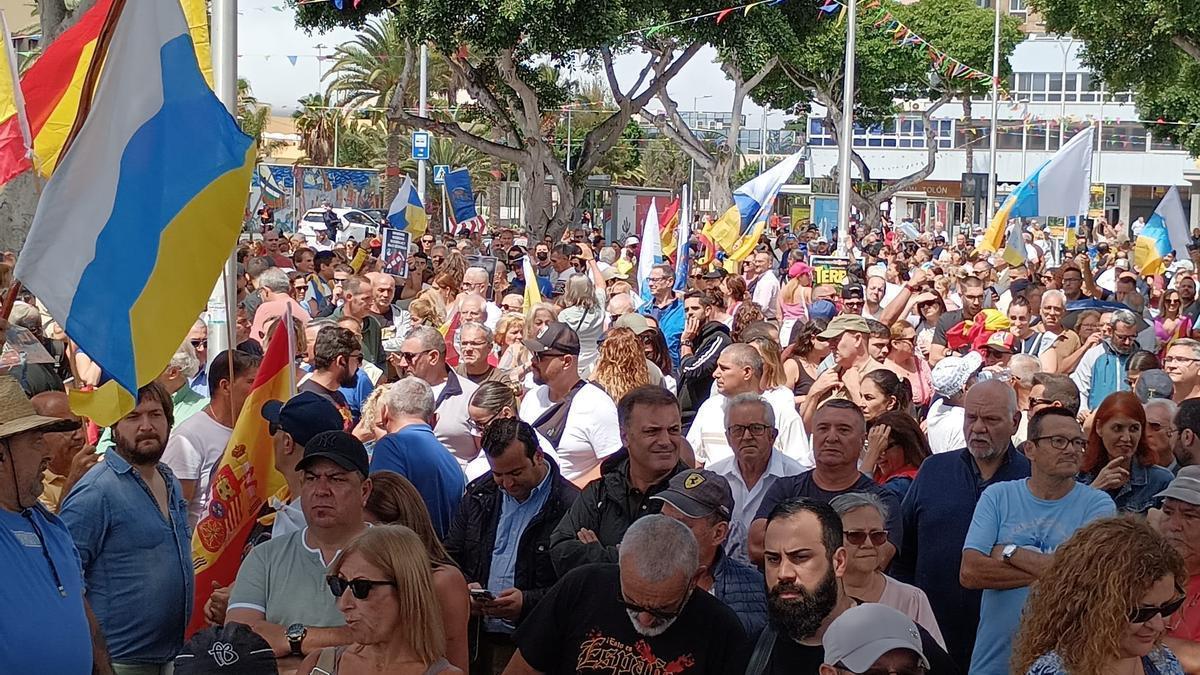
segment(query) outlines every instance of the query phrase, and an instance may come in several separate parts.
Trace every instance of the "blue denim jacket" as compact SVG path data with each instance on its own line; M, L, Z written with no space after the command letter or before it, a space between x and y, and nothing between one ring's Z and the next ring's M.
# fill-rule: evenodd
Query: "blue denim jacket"
M112 451L76 484L63 502L60 517L67 526L81 557L86 586L86 595L104 633L113 662L124 664L163 664L173 659L183 645L184 631L192 611L194 578L187 515L187 501L182 497L180 485L166 465L159 462L157 469L167 484L169 521L163 518L147 484L125 458Z
M1160 500L1156 498L1157 494L1164 490L1174 477L1171 471L1163 467L1155 465L1145 466L1135 459L1131 463L1130 480L1115 490L1104 491L1114 500L1119 512L1144 514L1151 508L1157 505ZM1076 478L1079 482L1089 485L1095 480L1097 474L1082 473Z

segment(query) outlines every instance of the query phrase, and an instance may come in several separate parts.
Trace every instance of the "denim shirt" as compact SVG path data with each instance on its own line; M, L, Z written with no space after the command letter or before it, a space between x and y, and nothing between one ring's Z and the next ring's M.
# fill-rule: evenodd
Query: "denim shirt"
M520 541L527 528L544 506L550 493L551 479L556 473L547 470L547 475L531 492L524 502L519 502L501 489L501 510L498 522L487 587L493 594L514 587L515 571ZM501 619L488 618L486 623L488 632L512 633L515 627L511 622Z
M166 465L159 462L156 468L166 483L169 520L163 517L148 485L126 459L112 451L77 483L64 501L60 515L69 530L79 552L85 577L87 598L103 630L113 662L125 664L161 664L172 660L183 644L184 632L193 608L194 580L190 538L187 529L187 502L182 495L180 485Z
M1167 488L1173 477L1172 473L1169 469L1156 465L1144 466L1135 458L1131 463L1129 480L1117 489L1104 491L1114 500L1119 512L1145 514L1149 509L1158 505L1161 500L1156 496ZM1077 476L1077 481L1090 486L1097 476L1098 473L1082 473Z

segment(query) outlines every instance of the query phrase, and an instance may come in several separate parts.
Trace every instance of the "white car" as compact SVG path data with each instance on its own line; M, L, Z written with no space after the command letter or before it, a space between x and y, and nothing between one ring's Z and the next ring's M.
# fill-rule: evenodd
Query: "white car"
M362 210L351 208L333 207L332 211L338 218L341 224L338 232L329 234L335 242L343 242L352 237L359 243L378 235L379 229L378 223ZM302 218L297 231L305 237L306 241L312 241L316 239L315 226L319 227L324 225L324 208L315 208L306 212Z

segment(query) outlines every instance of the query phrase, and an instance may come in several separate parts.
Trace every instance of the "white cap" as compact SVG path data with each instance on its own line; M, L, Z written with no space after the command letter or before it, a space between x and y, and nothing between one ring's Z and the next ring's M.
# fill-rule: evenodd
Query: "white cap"
M624 245L627 246L635 246L639 244L639 239L635 236L630 236L626 238Z
M1125 270L1130 269L1129 261L1126 259L1117 259L1115 263L1116 269Z
M861 673L870 670L880 657L894 649L906 649L915 653L921 666L927 669L931 666L923 653L921 636L915 623L902 613L888 606L876 603L863 603L845 611L831 623L822 638L825 665L841 665L854 672Z
M877 277L886 279L886 266L880 265L873 265L866 270L866 275L868 279L872 277Z

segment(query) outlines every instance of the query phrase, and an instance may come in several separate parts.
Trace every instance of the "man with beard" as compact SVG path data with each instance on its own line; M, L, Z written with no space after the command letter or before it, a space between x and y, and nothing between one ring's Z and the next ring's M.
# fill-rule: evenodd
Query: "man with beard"
M860 603L846 594L841 578L847 564L847 552L843 545L843 531L840 518L828 504L815 500L801 498L781 502L773 507L767 519L764 556L769 622L756 639L745 675L784 675L817 673L826 660L822 640L831 624L846 611ZM923 628L917 625L922 651L929 663L928 675L946 675L960 672L948 655Z
M1132 311L1122 309L1112 312L1110 321L1111 335L1085 352L1071 376L1080 391L1081 411L1095 410L1109 394L1118 391L1127 391L1126 365L1132 352L1136 349L1137 327L1138 318Z
M613 675L621 673L674 673L681 675L742 673L745 667L743 645L745 633L732 611L709 593L695 590L701 572L696 540L685 525L662 515L647 515L629 527L621 546L618 564L590 564L575 569L564 575L523 621L514 636L518 649L504 671L504 675L536 675L542 673Z
M116 673L163 673L182 646L193 603L193 571L187 507L179 482L161 460L174 418L170 395L155 381L139 389L137 407L111 427L115 448L78 482L62 503L60 516L70 531L80 555L89 600L106 637Z
M363 361L363 355L361 343L351 330L340 326L333 325L320 328L313 343L313 371L310 377L297 387L299 392L310 391L332 402L345 419L345 430L353 429L355 422L348 401L339 389L343 387L354 387L357 382L357 372Z
M963 309L944 313L939 320L934 332L929 357L930 366L936 365L941 359L954 353L947 345L946 332L964 320L972 320L983 309L984 301L984 282L976 277L966 277L961 281L960 296ZM969 349L968 344L957 352L964 355Z

